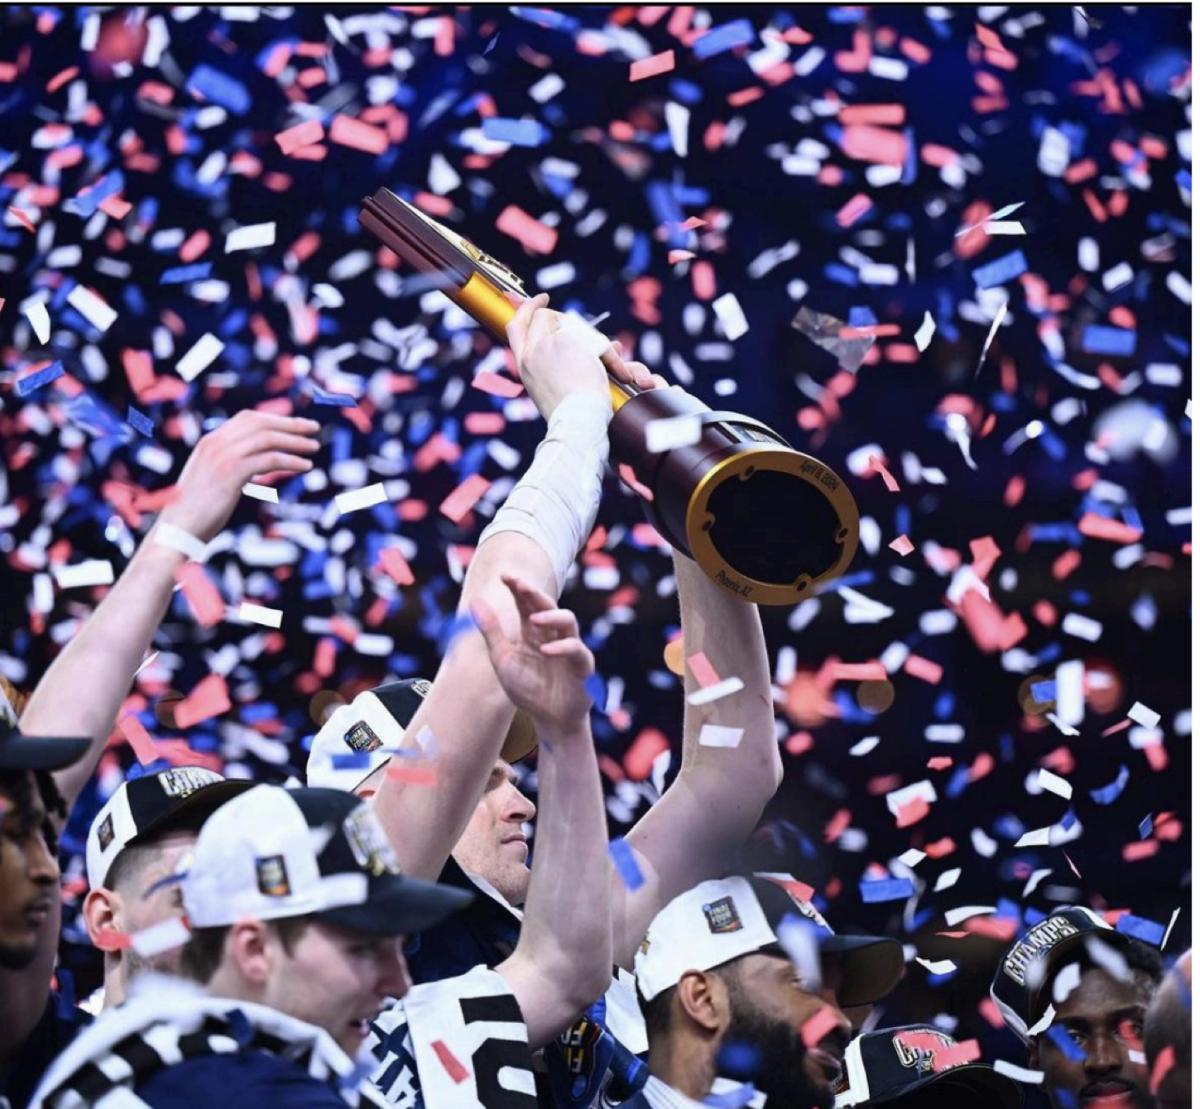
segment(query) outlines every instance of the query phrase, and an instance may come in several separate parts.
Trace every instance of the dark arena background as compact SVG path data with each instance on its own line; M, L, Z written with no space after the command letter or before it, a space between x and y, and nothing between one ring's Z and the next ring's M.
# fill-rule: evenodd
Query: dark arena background
M356 224L360 200L384 185L462 233L708 403L761 419L844 476L863 516L861 546L846 575L796 607L764 608L786 775L747 859L812 884L839 930L885 930L910 945L908 975L876 1020L937 1020L993 1058L1025 1061L986 995L1004 940L1060 902L1084 902L1176 957L1191 941L1191 16L1187 6L484 7L6 7L0 18L0 428L1 672L26 693L103 595L104 586L61 587L62 568L97 560L119 574L200 434L247 406L310 415L325 424L315 471L280 485L278 505L245 498L206 569L227 614L203 625L179 592L125 706L154 737L136 753L119 727L67 833L65 968L79 997L99 983L99 960L73 916L85 886L80 851L90 816L140 758L196 763L274 782L300 776L320 712L388 678L434 674L472 547L539 440L542 423L514 377L511 355ZM593 719L615 838L654 801L678 751L683 695L663 652L678 631L670 555L616 476L563 602L578 613L598 662ZM382 481L386 502L340 515L333 497ZM178 729L170 704L202 685L207 719ZM217 354L190 383L175 367L204 335ZM473 474L483 494L454 520L439 506ZM237 618L243 599L283 611L278 631Z

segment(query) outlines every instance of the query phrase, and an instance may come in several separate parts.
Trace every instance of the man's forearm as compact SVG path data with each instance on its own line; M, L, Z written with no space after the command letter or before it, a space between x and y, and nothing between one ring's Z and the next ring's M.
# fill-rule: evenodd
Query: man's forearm
M538 757L538 828L533 867L519 942L509 965L499 968L514 987L528 1026L531 1046L540 1046L560 1033L605 990L611 977L612 955L609 903L611 875L603 794L590 731L585 725L576 735L543 737ZM519 965L519 974L513 975L513 965Z
M685 659L702 654L720 679L739 678L744 687L707 704L691 705L690 697L702 688L689 665L685 664L684 742L681 774L702 774L710 770L723 777L732 772L734 763L739 786L756 787L770 798L783 773L775 735L770 670L758 607L732 597L712 583L694 561L677 553L675 559ZM705 724L742 729L741 740L734 749L701 745L700 738Z
M175 581L175 572L185 561L183 554L155 542L151 531L116 584L38 683L20 720L21 729L28 735L87 735L93 742L85 758L53 775L69 809L91 776L116 721L116 717L170 601Z

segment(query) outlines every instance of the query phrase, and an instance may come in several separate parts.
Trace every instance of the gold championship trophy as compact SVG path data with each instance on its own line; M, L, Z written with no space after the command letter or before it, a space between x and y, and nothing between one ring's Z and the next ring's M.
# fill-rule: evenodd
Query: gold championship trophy
M792 448L769 427L741 414L715 411L679 389L641 391L609 378L614 412L609 431L612 465L626 464L654 499L645 501L646 515L671 546L693 558L710 578L742 599L761 604L796 604L819 584L842 575L856 552L859 530L858 510L844 482L823 463ZM506 341L506 327L516 310L505 293L528 297L519 278L460 235L435 221L384 188L363 201L358 221L414 269L440 277L441 290L502 342ZM647 424L677 416L695 416L700 424L699 441L656 454L647 449Z

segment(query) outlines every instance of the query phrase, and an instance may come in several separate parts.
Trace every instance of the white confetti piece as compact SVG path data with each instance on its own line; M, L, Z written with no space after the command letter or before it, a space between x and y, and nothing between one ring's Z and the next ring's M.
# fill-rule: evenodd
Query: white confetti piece
M1180 913L1180 908L1176 908L1173 912L1166 929L1162 940L1160 944L1160 950L1165 950L1172 930Z
M1055 1006L1051 1004L1047 1006L1045 1013L1034 1025L1030 1026L1028 1032L1031 1037L1037 1036L1048 1029L1054 1021L1056 1014Z
M45 303L36 301L27 305L24 309L24 313L32 327L39 343L44 344L49 341L51 329L50 319Z
M954 927L968 919L977 916L995 914L996 906L973 905L964 906L946 911L945 916L946 923L950 927Z
M239 227L230 232L226 237L225 250L226 254L239 251L274 245L276 236L276 222L263 223Z
M991 345L1008 311L1008 301L1006 297L993 320L983 346L976 369L977 376L982 368Z
M956 744L962 742L965 737L965 730L961 724L934 724L928 726L925 731L925 739L930 742Z
M135 677L152 664L159 656L159 651L153 651L146 657L135 672L134 677Z
M93 326L102 332L107 330L117 318L117 313L111 306L90 290L77 284L68 294L67 301Z
M749 331L749 325L742 309L734 293L728 292L717 298L713 302L713 309L720 323L725 337L731 341L735 340Z
M680 447L691 445L699 441L701 437L701 425L698 415L682 415L673 417L662 418L649 421L645 427L646 449L652 453L662 453Z
M981 828L974 828L971 834L972 846L981 857L989 858L994 856L998 847L997 841L988 836Z
M916 962L927 969L931 974L938 975L942 975L950 973L957 970L957 964L951 960L941 960L935 961L927 960L918 956L915 960Z
M1085 675L1085 666L1081 660L1070 660L1059 665L1055 672L1055 699L1058 717L1066 726L1073 726L1082 722L1085 714L1084 681Z
M1037 779L1038 785L1047 791L1064 798L1070 800L1073 794L1073 788L1070 783L1061 777L1041 767Z
M273 628L281 628L283 611L243 601L239 609L239 615L241 619Z
M1052 995L1055 1002L1060 1004L1066 1001L1069 996L1080 984L1082 975L1079 963L1072 962L1066 965L1054 976L1052 987Z
M176 371L185 381L190 382L211 365L224 349L225 344L211 333L205 333L187 352L176 365Z
M255 483L246 483L241 490L243 494L258 500L271 503L279 503L279 496L278 492L275 488Z
M690 115L688 109L673 101L668 101L665 106L665 117L673 151L678 157L683 158L687 157L688 143L688 127Z
M739 677L734 676L723 680L712 685L698 689L688 696L687 701L689 705L696 706L712 703L724 697L741 691L744 687L744 681Z
M935 883L934 892L939 892L952 887L956 884L962 873L961 868L952 868L939 875Z
M1106 292L1111 292L1127 284L1131 283L1134 279L1134 271L1128 262L1123 262L1102 274L1102 285Z
M342 493L335 497L335 503L340 514L344 514L361 509L370 507L387 501L386 491L382 483L376 483L360 489Z
M190 933L187 927L179 917L173 917L135 933L131 938L131 947L141 957L150 958L182 946L190 940Z
M815 986L822 981L820 954L814 927L811 923L794 916L786 916L775 930L779 942L803 981Z
M1161 719L1161 714L1155 712L1140 702L1135 702L1126 715L1135 723L1147 728L1155 728Z
M932 782L926 779L894 791L889 792L886 796L887 807L893 816L898 816L903 807L917 798L933 804L937 799L937 794Z
M529 96L537 102L543 104L550 100L565 87L565 82L558 74L548 73L528 89Z
M863 756L869 753L877 747L880 741L880 737L865 737L850 748L848 753L852 756L859 757Z
M992 235L1026 235L1025 229L1019 221L990 221L984 223L982 228L985 234Z
M1028 898L1035 888L1047 877L1053 872L1050 868L1043 868L1034 871L1030 876L1022 893L1022 900Z
M1039 1086L1044 1081L1045 1075L1043 1071L1030 1069L1021 1067L1002 1059L996 1059L992 1065L996 1073L1004 1075L1016 1081Z
M929 346L936 331L936 324L930 312L926 311L921 325L914 336L914 341L919 351L924 352Z
M1033 830L1022 835L1015 844L1016 849L1031 846L1048 846L1050 841L1050 827L1048 826Z
M1166 282L1167 288L1184 303L1190 305L1192 301L1192 289L1190 284L1184 276L1176 271L1172 271L1167 277Z
M699 745L705 747L736 748L740 743L745 729L709 724L703 724L698 739Z
M66 589L90 586L111 584L115 579L112 564L106 560L89 560L74 565L55 567L52 572L60 589Z
M1062 629L1065 634L1074 636L1095 643L1103 633L1103 626L1100 622L1077 613L1067 613L1062 622Z
M909 868L913 868L926 858L927 854L919 849L911 848L898 857L898 861Z

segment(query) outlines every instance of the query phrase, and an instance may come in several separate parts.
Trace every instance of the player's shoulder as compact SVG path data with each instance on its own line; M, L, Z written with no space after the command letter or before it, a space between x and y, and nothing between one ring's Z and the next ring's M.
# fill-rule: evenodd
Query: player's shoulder
M291 1109L346 1109L346 1103L330 1086L312 1077L290 1060L266 1052L253 1051L244 1053L205 1055L183 1060L175 1065L161 1069L138 1084L135 1094L152 1109L174 1109L201 1104L220 1105L227 1109L261 1109L265 1106L286 1104Z

